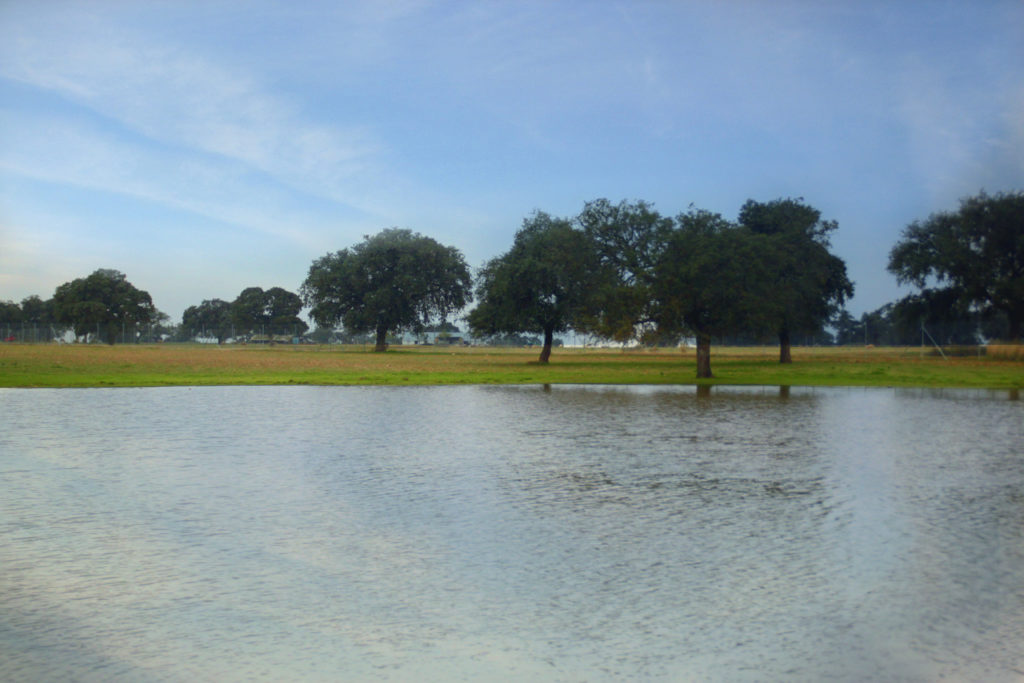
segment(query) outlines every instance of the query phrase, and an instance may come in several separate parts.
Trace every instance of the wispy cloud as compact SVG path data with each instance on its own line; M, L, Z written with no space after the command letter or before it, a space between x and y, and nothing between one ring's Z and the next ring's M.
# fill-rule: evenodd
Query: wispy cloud
M213 220L283 238L296 243L308 243L316 239L316 227L324 219L310 215L295 203L294 197L267 179L256 176L243 165L235 161L214 156L154 149L148 145L133 144L80 121L54 116L30 116L9 111L0 111L0 126L20 131L18 136L9 138L0 149L0 168L23 177L128 196L164 205L182 212L190 212Z
M148 36L134 34L129 30L112 28L94 19L78 17L82 24L78 31L62 32L59 39L34 26L24 26L7 49L0 71L3 77L56 94L184 155L191 152L220 156L266 174L284 184L340 202L359 205L360 193L348 191L347 182L369 172L381 145L365 127L337 122L324 123L308 119L297 105L271 92L249 73L227 67L173 45L161 45Z

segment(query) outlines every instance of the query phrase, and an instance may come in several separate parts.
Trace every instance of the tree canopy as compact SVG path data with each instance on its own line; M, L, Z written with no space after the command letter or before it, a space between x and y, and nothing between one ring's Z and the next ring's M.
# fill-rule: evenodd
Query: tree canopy
M901 240L891 249L888 268L901 283L909 283L920 289L920 297L927 299L945 297L963 310L973 309L988 317L1001 313L1007 317L1009 335L1012 340L1020 340L1024 318L1024 192L1002 193L990 196L983 191L979 195L961 200L959 211L932 214L926 221L915 221L904 229Z
M656 303L655 315L661 330L686 330L695 334L697 345L697 378L711 378L710 350L711 338L739 332L764 331L774 320L773 311L764 305L765 290L772 282L769 261L768 238L730 223L717 214L695 208L677 218L677 224L656 264L652 290Z
M710 345L712 337L780 335L780 361L790 360L790 334L818 334L853 290L843 261L829 252L828 235L837 228L835 221L821 221L820 212L798 200L778 200L766 203L746 202L737 225L716 214L692 208L674 219L662 216L647 202L589 201L574 220L559 219L540 212L525 220L509 252L488 262L479 273L477 287L479 303L467 319L476 334L540 333L545 339L540 361L548 362L553 333L573 328L623 342L634 339L651 344L693 333L698 345L698 376L710 378Z
M0 301L0 325L9 326L19 323L23 320L23 313L21 307L16 303L12 301Z
M405 229L392 228L365 238L362 243L324 256L314 261L301 288L302 297L311 310L310 315L319 326L332 327L340 323L350 332L373 332L376 338L375 351L385 351L388 333L407 329L418 332L435 318L443 319L464 307L472 298L470 272L460 251L453 247L442 245L433 239Z
M231 315L232 305L228 302L218 299L204 300L201 304L188 307L184 312L182 319L182 326L184 333L190 338L203 334L215 337L219 344L232 335L234 328Z
M599 261L608 276L592 294L595 299L595 313L588 330L602 337L624 342L637 338L644 343L654 343L660 340L652 309L653 303L651 291L654 267L673 228L673 218L661 216L649 203L641 201L612 204L605 198L586 203L576 220L597 250Z
M303 302L299 295L279 287L273 287L265 291L259 287L248 287L242 291L230 306L230 320L237 334L291 335L302 334L308 329L308 325L298 316L303 307Z
M52 300L43 301L37 294L23 298L20 304L10 301L0 301L0 338L6 340L19 338L24 341L46 339L52 339L63 326L56 323L52 315L53 305Z
M32 295L25 298L21 301L22 320L27 323L38 325L47 325L53 323L52 314L52 301L45 301L36 295Z
M537 212L525 220L508 252L489 261L478 274L477 295L479 304L467 317L473 333L484 335L526 333L543 334L543 345L538 362L547 363L550 357L554 333L563 332L575 325L586 327L593 294L600 285L601 269L598 255L593 243L583 231L575 229L568 219L554 218L543 212Z
M95 332L109 344L114 344L117 335L140 324L150 323L158 314L148 293L133 286L120 271L109 269L99 269L87 277L62 284L56 289L53 299L53 310L56 320L71 327L76 336L85 336Z
M754 234L766 236L762 243L767 266L772 271L771 284L762 291L765 309L772 312L774 331L779 340L781 363L791 363L791 337L796 334L814 334L839 311L843 303L853 295L854 286L847 277L845 261L829 252L829 235L839 227L835 221L823 221L819 210L803 203L803 199L779 199L763 203L748 199L739 212L739 224Z

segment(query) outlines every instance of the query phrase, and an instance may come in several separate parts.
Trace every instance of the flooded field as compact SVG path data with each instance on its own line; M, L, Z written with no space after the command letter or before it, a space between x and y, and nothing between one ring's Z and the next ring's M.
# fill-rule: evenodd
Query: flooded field
M223 387L0 391L0 680L825 680L1022 680L1024 665L1024 404L1006 391L557 386L467 387Z

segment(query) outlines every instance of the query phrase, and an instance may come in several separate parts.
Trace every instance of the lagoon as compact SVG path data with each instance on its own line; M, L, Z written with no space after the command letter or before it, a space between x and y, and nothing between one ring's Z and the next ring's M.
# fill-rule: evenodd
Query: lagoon
M427 387L186 387L151 389L0 390L0 679L7 680L937 680L1017 681L1024 676L1024 404L1009 392L898 389L555 386Z

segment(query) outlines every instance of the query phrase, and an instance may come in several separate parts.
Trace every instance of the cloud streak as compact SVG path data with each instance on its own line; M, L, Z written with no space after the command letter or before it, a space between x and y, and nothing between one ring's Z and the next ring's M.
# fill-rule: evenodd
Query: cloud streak
M70 42L24 27L17 37L16 47L0 72L4 77L57 95L171 149L174 154L216 155L258 171L299 190L358 207L360 195L347 189L348 182L372 171L373 158L381 149L366 126L327 125L306 119L295 105L268 91L250 74L232 70L172 46L154 44L152 39L123 30L110 35L94 20L83 20L83 30L76 31Z
M0 168L11 173L49 183L61 183L161 204L178 211L191 213L238 227L251 229L297 242L307 242L311 226L309 218L289 193L285 192L271 180L253 175L251 170L230 159L156 150L146 144L133 144L99 129L65 117L30 117L9 112L0 112L0 126L19 130L19 135L7 141L0 150Z

